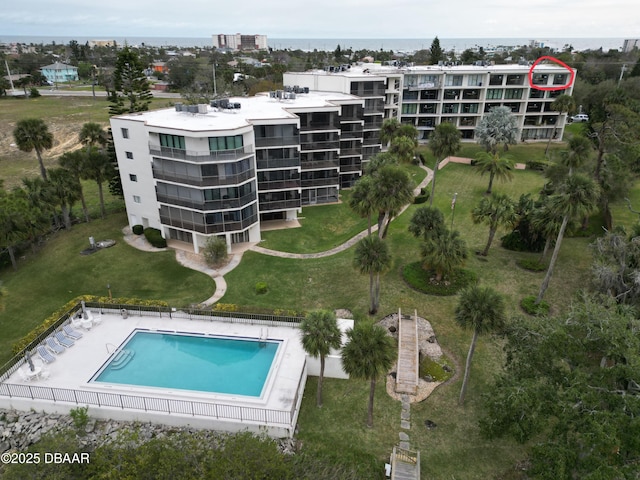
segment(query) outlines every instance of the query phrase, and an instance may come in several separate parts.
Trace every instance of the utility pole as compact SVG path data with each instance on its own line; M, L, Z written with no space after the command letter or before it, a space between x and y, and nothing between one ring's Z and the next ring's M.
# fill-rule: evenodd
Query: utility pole
M620 87L620 84L623 78L623 76L626 70L627 66L626 64L623 64L621 68L621 71L617 86Z

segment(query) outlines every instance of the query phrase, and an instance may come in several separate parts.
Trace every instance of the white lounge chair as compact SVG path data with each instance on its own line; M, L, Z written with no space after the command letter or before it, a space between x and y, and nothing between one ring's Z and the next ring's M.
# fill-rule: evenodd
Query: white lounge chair
M66 348L70 348L74 345L74 341L73 340L69 338L64 336L63 332L57 331L54 335L58 343Z
M41 345L36 348L38 354L42 360L43 362L48 364L54 362L56 358L43 346Z
M59 344L51 337L47 337L45 341L46 346L54 353L56 354L60 354L64 352L65 350L66 349Z
M19 368L18 370L18 374L23 382L29 382L31 381L31 377L30 377L26 374L22 368Z
M63 331L65 335L75 340L82 338L82 333L75 330L72 326L67 324L63 326Z

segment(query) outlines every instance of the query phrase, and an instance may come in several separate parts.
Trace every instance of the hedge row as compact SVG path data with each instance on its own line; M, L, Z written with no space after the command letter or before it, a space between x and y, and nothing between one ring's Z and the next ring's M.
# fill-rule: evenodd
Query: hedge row
M149 243L153 246L157 248L166 248L167 244L166 240L162 236L160 230L153 228L149 227L144 229L144 233L145 237Z

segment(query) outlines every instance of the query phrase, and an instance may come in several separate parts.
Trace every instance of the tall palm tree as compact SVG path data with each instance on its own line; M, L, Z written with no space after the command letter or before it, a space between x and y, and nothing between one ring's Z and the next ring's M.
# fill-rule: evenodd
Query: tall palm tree
M0 195L0 248L7 250L13 269L17 271L17 262L15 256L16 247L26 240L25 225L27 203L24 199L13 193Z
M59 162L62 167L70 171L76 178L80 187L79 188L79 195L86 223L90 222L90 219L81 181L81 179L85 173L85 167L87 159L87 152L77 150L72 152L66 152L59 158Z
M575 99L570 95L562 94L555 98L551 105L551 109L560 113L560 119L562 115L571 113L575 110L576 106ZM555 138L557 130L557 121L554 125L552 136L550 136L547 145L545 149L545 155L547 155L550 146L551 140Z
M353 263L354 267L358 269L361 274L369 274L370 285L369 286L370 302L369 313L374 314L377 312L380 298L380 273L389 269L391 262L391 255L385 242L377 236L370 235L360 240L356 245Z
M494 193L489 197L482 198L480 202L472 211L472 219L475 224L484 223L489 226L489 235L487 243L481 254L483 256L487 256L498 226L513 226L518 218L516 210L516 203L509 197L505 194L498 194Z
M105 152L99 150L93 146L87 154L87 155L83 170L85 178L93 180L97 183L101 210L101 218L104 218L106 214L104 203L103 184L110 179L113 173L113 165Z
M465 365L465 371L458 404L463 405L470 373L471 363L475 349L477 339L480 334L498 330L503 327L505 320L505 304L502 295L489 287L481 287L474 285L463 290L460 294L459 302L455 310L455 319L458 325L466 329L473 329L473 334Z
M79 182L75 176L69 171L63 168L50 169L50 185L53 198L56 205L60 206L64 224L67 229L71 229L71 218L70 216L73 205L79 198Z
M383 121L380 130L380 140L383 145L388 145L395 136L397 131L401 125L397 118L390 118Z
M417 209L410 220L408 229L414 236L423 240L428 241L444 232L446 229L443 213L436 207L424 206Z
M358 321L353 329L347 331L348 342L342 347L342 361L344 371L351 377L358 379L370 380L370 386L367 421L367 427L373 427L373 412L376 381L381 375L386 374L393 364L395 355L395 345L393 340L383 328L368 321Z
M531 213L530 221L532 228L536 231L541 233L545 239L545 243L540 260L542 263L546 260L549 249L555 238L556 239L562 223L563 215L556 212L550 207L550 202L548 200L543 203Z
M21 151L30 152L35 150L39 163L41 175L43 180L47 180L47 172L44 166L42 155L42 151L53 148L53 136L43 120L34 118L29 118L18 121L13 133L17 146Z
M412 163L415 156L415 152L418 145L417 140L404 136L398 136L392 140L390 145L389 152L397 157L399 162L407 164Z
M561 160L563 165L567 166L569 169L569 175L572 175L574 170L582 166L590 157L593 151L593 145L589 139L580 135L575 135L568 141L569 150L562 152Z
M386 233L387 227L393 216L404 206L413 200L413 183L406 171L399 167L390 165L385 165L376 171L373 177L372 199L374 204L378 211L382 214L379 220L378 236L382 239Z
M429 205L432 206L435 193L436 177L440 161L448 157L456 154L461 149L461 133L454 125L448 122L444 122L439 124L431 135L428 142L429 147L435 157L435 164L433 173L432 186Z
M100 124L93 122L88 122L83 125L79 135L79 141L89 149L95 146L106 147L108 139L106 132Z
M497 151L493 153L485 152L479 152L476 157L476 165L478 168L481 175L489 172L489 184L486 193L491 195L494 178L496 178L501 181L512 180L513 176L512 170L515 165L515 163L512 158L507 155L500 156L500 155Z
M465 242L460 236L458 231L445 230L430 240L422 244L421 253L423 260L423 268L435 270L436 275L435 280L440 281L445 277L449 276L456 268L463 264L468 255L468 250Z
M348 204L353 211L361 217L366 217L368 221L368 235L371 235L372 228L372 223L371 219L372 215L376 210L372 200L373 178L369 175L365 175L358 179L351 190L351 196L349 197Z
M333 312L325 310L316 310L308 313L304 320L300 323L301 337L301 342L305 352L315 358L320 358L320 370L317 389L317 407L322 407L322 388L325 365L325 357L330 354L332 349L339 349L341 345L341 332L338 326L336 316Z
M535 304L539 304L542 300L551 279L562 241L568 222L572 219L581 218L590 213L597 207L600 193L600 189L596 182L590 178L580 174L575 174L567 178L566 182L559 189L558 193L554 194L549 200L551 209L557 213L563 215L562 222L559 230L554 249L546 274L535 302Z

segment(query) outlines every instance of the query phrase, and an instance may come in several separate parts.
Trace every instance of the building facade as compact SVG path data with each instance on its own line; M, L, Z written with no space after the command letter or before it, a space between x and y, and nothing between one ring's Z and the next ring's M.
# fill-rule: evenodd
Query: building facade
M191 244L196 254L211 236L224 236L229 248L234 244L259 241L261 224L271 220L295 220L303 205L337 202L339 189L350 185L362 174L363 162L381 149L378 140L365 140L366 99L349 94L288 89L250 98L217 100L208 105L178 105L174 108L112 117L111 124L130 227L138 224L159 229L165 238Z
M519 138L524 141L547 140L561 140L566 121L566 113L554 111L551 106L555 98L562 93L571 95L576 72L557 65L546 64L534 66L524 65L442 65L405 67L401 68L371 64L364 64L356 66L348 66L319 71L284 73L285 85L298 85L319 90L336 91L361 95L383 103L384 118L396 118L402 123L414 125L419 130L419 140L426 141L430 133L441 122L453 123L461 132L463 140L471 141L475 140L475 129L482 117L494 107L507 106L517 118L520 132Z
M77 67L57 62L56 63L42 67L41 70L42 75L52 84L69 82L79 80Z
M218 49L226 49L235 51L242 50L264 50L268 49L267 40L267 35L249 35L237 33L235 34L217 34L212 36L213 46Z

